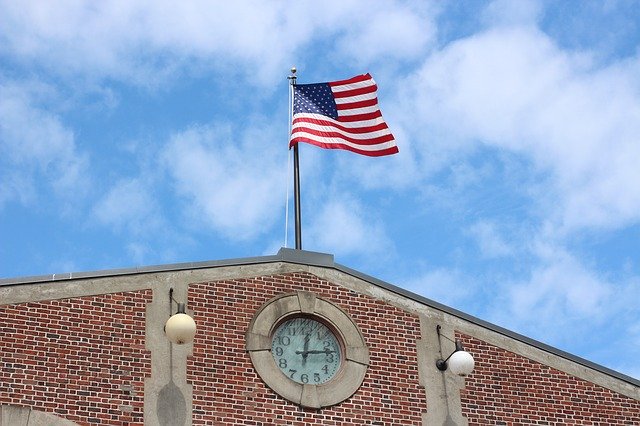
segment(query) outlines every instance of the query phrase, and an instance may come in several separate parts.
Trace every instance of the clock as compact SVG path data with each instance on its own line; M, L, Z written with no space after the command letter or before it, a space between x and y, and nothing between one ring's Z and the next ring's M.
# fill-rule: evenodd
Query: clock
M277 327L273 334L271 352L277 367L284 374L297 383L318 385L325 383L333 378L340 369L342 357L342 353L338 339L335 335L323 322L307 317L295 317L287 320Z
M351 397L363 383L369 363L369 352L363 336L356 324L347 313L334 303L306 290L279 295L268 301L255 313L246 334L246 348L256 372L268 387L282 397L303 407L320 408L337 404Z

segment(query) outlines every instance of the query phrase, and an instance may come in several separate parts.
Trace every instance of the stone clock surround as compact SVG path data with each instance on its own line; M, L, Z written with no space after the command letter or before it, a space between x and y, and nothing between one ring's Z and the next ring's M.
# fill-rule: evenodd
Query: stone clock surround
M269 387L288 400L305 407L320 408L337 404L352 396L362 384L369 362L369 352L363 337L355 324L347 314L336 305L309 292L300 291L281 295L269 301L257 311L249 326L246 336L246 348L258 373ZM274 329L284 318L302 314L326 321L336 332L344 345L344 364L339 374L330 381L320 385L296 383L288 378L277 368L271 353L271 334Z

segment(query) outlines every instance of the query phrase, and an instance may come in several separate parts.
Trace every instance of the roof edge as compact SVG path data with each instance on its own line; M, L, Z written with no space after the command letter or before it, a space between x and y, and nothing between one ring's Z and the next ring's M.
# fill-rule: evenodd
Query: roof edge
M275 256L273 255L212 261L192 262L129 268L102 270L88 272L55 274L36 276L0 279L0 287L58 281L109 277L141 274L148 273L180 271L190 269L200 269L281 262L334 269L365 281L394 293L412 300L518 341L584 366L623 381L640 388L640 380L525 336L440 303L348 267L335 263L333 254L286 248L282 247Z

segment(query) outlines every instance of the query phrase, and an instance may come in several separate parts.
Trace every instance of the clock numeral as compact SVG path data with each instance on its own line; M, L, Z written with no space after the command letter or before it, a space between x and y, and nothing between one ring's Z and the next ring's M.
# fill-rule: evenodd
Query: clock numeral
M283 354L283 348L281 347L276 347L275 350L275 354L278 356L282 356Z
M327 352L326 355L326 362L331 363L335 362L334 361L334 356L332 352Z
M329 374L328 367L329 366L325 364L322 368L322 371L327 375Z
M321 380L320 375L319 373L314 373L314 382L318 383Z
M282 368L286 368L287 366L287 360L283 358L280 358L279 361L279 367Z
M288 346L290 343L290 338L287 336L277 336L278 344L285 346Z
M324 350L325 349L329 349L331 345L331 341L327 340L323 341Z
M308 374L302 374L301 377L300 376L302 382L306 384L309 381Z
M297 370L290 369L289 372L291 373L289 377L292 378L294 378L294 376L297 371Z

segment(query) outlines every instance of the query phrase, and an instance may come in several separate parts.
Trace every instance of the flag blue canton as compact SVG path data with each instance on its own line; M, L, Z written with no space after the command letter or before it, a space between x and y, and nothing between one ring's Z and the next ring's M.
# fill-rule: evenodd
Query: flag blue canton
M294 114L301 113L310 113L321 114L337 120L338 114L336 103L330 85L326 83L319 83L317 84L312 84L296 85L295 89L294 110Z

